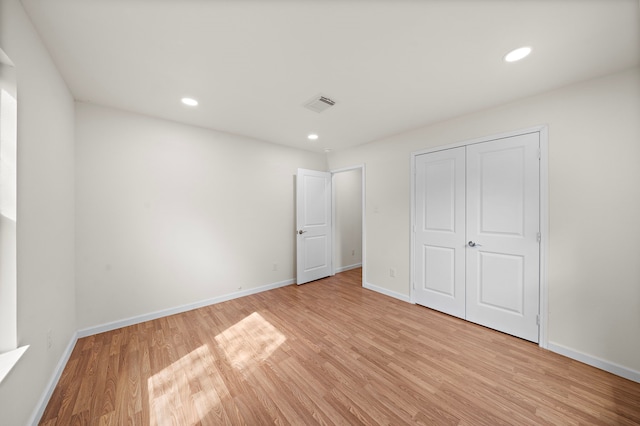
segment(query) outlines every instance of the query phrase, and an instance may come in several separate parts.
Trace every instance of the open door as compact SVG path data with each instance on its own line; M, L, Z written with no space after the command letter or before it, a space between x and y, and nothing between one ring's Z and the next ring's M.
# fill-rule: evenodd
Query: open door
M304 169L298 169L296 181L297 265L297 284L299 285L331 275L332 243L332 228L331 223L332 219L331 200L331 173Z

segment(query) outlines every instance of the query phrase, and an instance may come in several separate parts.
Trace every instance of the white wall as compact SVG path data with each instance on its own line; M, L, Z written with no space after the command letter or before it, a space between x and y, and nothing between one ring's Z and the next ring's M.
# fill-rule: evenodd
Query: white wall
M16 67L18 103L18 208L17 213L18 345L32 346L0 385L0 425L25 425L29 419L75 331L74 243L74 103L67 88L18 0L0 0L0 47L10 58ZM52 347L47 349L46 332L52 330Z
M346 270L362 264L362 169L354 169L333 174L334 185L335 237L334 268L338 271Z
M410 290L410 153L422 149L544 124L549 125L549 153L550 221L548 277L549 307L548 339L550 343L640 373L640 195L640 69L635 69L567 87L545 94L422 128L343 152L329 154L329 166L333 169L366 162L367 212L367 279L371 284L408 297ZM389 268L396 268L396 278L389 277Z
M76 103L77 295L78 328L83 329L142 315L295 278L294 176L298 167L326 171L325 155L280 146L233 135L178 124L84 103Z

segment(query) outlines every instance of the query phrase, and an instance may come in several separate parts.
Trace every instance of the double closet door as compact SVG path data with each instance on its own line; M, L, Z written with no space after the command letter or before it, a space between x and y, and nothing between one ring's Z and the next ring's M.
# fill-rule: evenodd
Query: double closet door
M418 155L415 162L414 299L418 304L531 341L538 342L539 335L540 213L540 135L536 132Z

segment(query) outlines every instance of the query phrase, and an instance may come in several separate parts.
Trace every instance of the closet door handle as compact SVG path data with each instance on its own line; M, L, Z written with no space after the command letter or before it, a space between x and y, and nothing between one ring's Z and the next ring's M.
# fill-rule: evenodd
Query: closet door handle
M483 245L479 244L478 244L472 241L469 241L468 244L469 247L480 247Z

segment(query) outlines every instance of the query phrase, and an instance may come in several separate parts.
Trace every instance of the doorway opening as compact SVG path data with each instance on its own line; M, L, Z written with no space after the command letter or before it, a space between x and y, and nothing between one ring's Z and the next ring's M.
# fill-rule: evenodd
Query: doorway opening
M365 226L364 203L364 165L360 165L331 171L332 181L333 252L333 274L361 267L363 271L362 283L364 283L364 262L365 258L364 253Z
M333 273L338 273L362 267L362 257L363 221L362 172L362 168L355 168L332 172L333 214L333 259Z
M362 286L366 284L366 277L365 210L365 165L359 165L325 172L316 170L298 169L296 179L296 279L298 285L333 275L339 272L362 267Z

